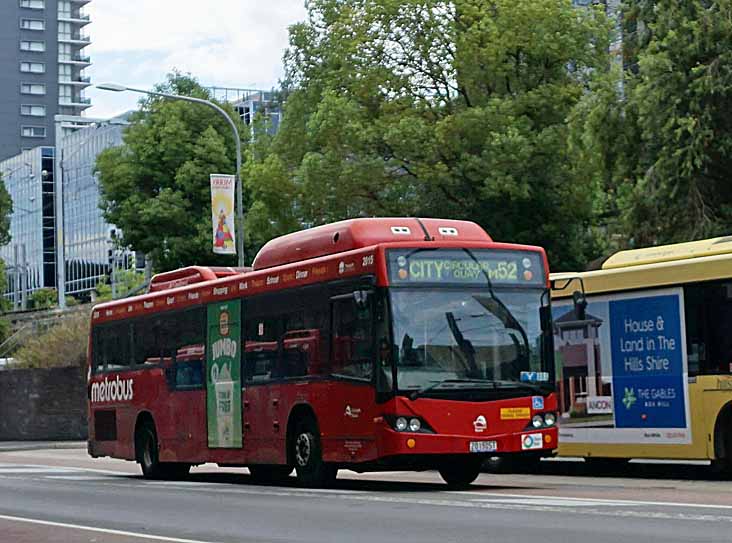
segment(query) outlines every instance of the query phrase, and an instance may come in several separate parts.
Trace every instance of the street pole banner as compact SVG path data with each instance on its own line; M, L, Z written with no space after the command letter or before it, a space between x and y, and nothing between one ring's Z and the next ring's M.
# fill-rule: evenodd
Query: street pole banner
M217 254L236 254L234 219L234 201L235 175L210 174L212 213L213 252Z

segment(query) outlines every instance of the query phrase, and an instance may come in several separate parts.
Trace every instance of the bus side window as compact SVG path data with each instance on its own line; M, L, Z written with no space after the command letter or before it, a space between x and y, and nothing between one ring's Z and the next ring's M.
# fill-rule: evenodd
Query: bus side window
M100 358L96 364L98 371L107 370L120 370L129 368L132 363L131 348L131 330L129 322L120 322L102 326L98 329L99 333L99 350Z
M250 315L245 327L244 370L246 381L255 382L267 381L277 376L276 370L279 357L278 333L279 325L278 319L271 317L264 317L258 318Z
M701 374L732 374L732 283L722 283L718 282L685 286L684 291L685 312L687 339L687 354L690 376Z

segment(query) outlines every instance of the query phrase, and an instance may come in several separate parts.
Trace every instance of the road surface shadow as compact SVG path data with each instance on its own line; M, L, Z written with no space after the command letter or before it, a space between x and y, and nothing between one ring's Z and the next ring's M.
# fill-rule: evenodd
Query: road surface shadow
M603 478L618 478L676 480L689 480L720 481L729 480L729 476L720 473L708 465L673 463L632 462L611 466L598 466L579 461L541 461L536 466L516 466L500 472L535 475L550 475Z
M444 483L436 482L408 481L395 479L393 474L384 471L382 480L349 478L346 474L339 477L328 489L337 490L362 491L392 493L421 493L451 490L449 486ZM284 479L269 483L254 480L249 474L237 472L228 472L222 471L212 472L198 471L190 474L184 478L176 480L180 481L227 485L244 485L256 487L274 487L304 490L309 490L298 482L294 474ZM526 487L501 484L492 485L488 484L472 484L467 489L473 491L507 491L516 490ZM120 477L124 479L135 480L143 480L142 475L125 475Z

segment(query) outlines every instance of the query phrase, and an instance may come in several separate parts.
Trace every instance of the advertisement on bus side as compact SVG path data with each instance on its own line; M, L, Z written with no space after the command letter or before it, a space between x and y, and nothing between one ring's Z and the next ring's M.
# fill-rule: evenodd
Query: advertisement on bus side
M213 448L242 448L241 391L240 358L241 354L240 343L240 300L214 304L208 306L207 383L207 407L208 447Z
M589 297L585 315L578 314L572 300L558 300L553 305L555 351L558 375L557 384L560 409L560 441L570 443L675 444L691 443L683 292L682 288Z

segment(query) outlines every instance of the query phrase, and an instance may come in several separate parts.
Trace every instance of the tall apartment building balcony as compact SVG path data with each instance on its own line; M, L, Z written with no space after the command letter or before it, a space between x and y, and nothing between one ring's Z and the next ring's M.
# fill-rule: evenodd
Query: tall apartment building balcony
M69 97L60 97L59 101L59 105L63 107L70 107L77 108L81 110L84 110L91 107L91 98Z
M59 35L58 40L59 43L64 43L79 44L85 46L91 43L91 38L85 35L76 33L77 34L63 35Z
M67 85L73 85L79 88L84 88L90 86L90 77L86 76L77 75L73 75L70 77L67 76L59 78L59 83Z
M73 13L69 15L59 15L58 20L60 22L66 22L74 24L80 27L85 26L90 23L90 16L85 14L78 13L76 14Z
M59 55L58 63L63 64L70 64L77 65L81 67L85 67L91 65L91 60L90 56L79 53L72 55Z

